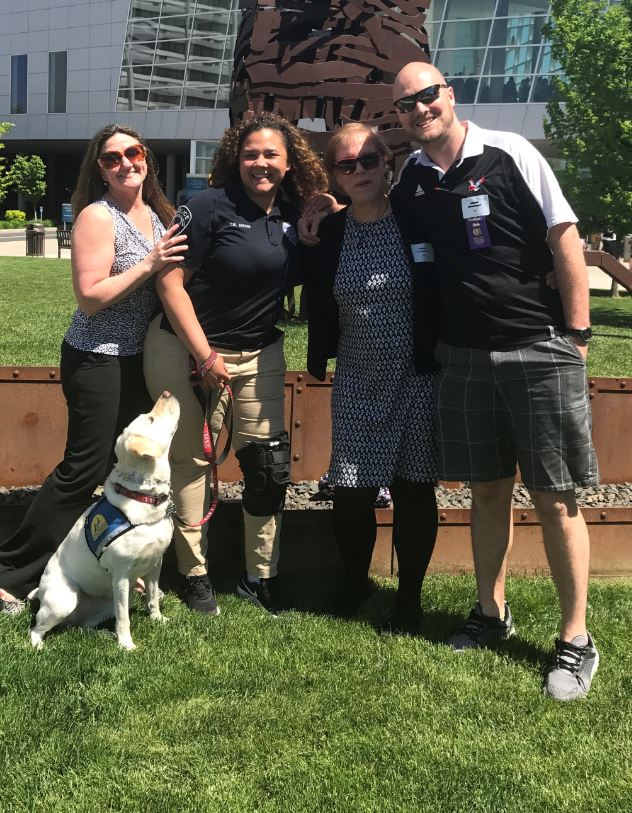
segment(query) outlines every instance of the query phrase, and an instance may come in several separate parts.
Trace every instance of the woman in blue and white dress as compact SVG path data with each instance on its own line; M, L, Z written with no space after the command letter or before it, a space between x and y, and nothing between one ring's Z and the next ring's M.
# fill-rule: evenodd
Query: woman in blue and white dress
M393 500L393 540L398 559L399 581L396 603L389 621L390 629L413 633L419 630L421 615L420 595L423 579L434 548L437 529L437 514L434 485L437 475L432 406L434 323L429 271L418 270L410 246L415 242L413 222L397 204L390 205L386 178L389 150L379 135L361 123L345 125L332 136L325 153L325 164L338 190L348 197L352 205L326 218L320 225L318 246L305 251L309 325L308 370L319 379L324 380L327 358L338 357L332 395L332 450L329 479L334 488L334 529L347 581L336 611L345 615L353 613L370 592L368 573L376 537L375 500L381 485L389 485Z
M64 457L44 483L18 530L0 546L0 612L12 614L20 611L29 592L36 587L47 562L90 501L95 488L103 482L111 467L115 439L128 422L151 405L143 377L142 349L147 328L158 301L154 288L154 275L169 263L183 260L187 237L174 236L177 226L166 231L174 210L160 189L153 159L139 135L128 126L108 125L94 135L84 159L72 201L75 220L72 236L72 264L73 284L78 306L61 347L61 381L68 408L68 432Z

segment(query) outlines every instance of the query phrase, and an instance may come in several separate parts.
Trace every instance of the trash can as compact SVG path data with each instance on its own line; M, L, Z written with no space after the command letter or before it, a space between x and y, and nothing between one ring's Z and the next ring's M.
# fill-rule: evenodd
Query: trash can
M44 257L44 240L45 232L44 227L30 224L26 228L26 256L37 257Z

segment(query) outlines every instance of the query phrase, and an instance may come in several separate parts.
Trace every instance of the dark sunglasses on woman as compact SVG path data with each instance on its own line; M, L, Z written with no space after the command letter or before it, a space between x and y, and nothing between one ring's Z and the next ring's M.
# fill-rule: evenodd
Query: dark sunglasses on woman
M103 168L112 169L121 164L124 157L133 164L139 163L145 159L147 153L145 147L140 144L135 144L125 149L122 153L117 151L110 151L102 153L98 158L98 162Z
M352 159L346 159L339 161L334 164L335 169L343 175L349 175L355 172L358 163L366 170L375 169L379 164L381 156L379 152L371 152L360 155L356 158Z
M409 113L414 110L418 102L427 106L433 103L439 98L441 89L449 87L445 84L436 84L421 90L414 94L400 98L395 102L395 106L401 113Z

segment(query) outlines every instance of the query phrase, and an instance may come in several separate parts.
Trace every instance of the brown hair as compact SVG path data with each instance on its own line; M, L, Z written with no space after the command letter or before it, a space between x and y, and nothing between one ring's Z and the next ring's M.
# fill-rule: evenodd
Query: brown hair
M265 112L252 119L243 121L227 130L217 151L209 178L209 184L214 187L223 186L227 180L238 175L240 151L246 138L254 132L264 129L276 130L282 135L292 169L285 176L281 184L281 189L293 204L300 205L314 193L326 190L328 186L326 175L319 160L298 128L279 115L271 112Z
M147 174L143 183L142 196L144 202L154 210L164 226L168 225L173 215L174 208L163 193L158 180L155 160L151 152L139 134L127 125L113 124L104 127L96 133L89 144L81 166L77 183L71 199L74 220L85 207L102 197L107 188L101 176L97 160L107 140L116 134L121 133L137 139L147 150L146 160L147 168Z
M356 133L369 135L386 162L387 162L393 157L390 149L381 135L371 127L361 122L354 122L344 125L333 133L328 142L323 157L325 167L333 180L335 168L336 154L338 145L345 140L348 135L352 135Z

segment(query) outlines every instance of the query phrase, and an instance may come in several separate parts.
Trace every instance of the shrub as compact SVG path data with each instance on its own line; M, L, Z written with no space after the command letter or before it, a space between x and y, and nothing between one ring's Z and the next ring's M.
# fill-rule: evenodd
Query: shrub
M26 215L24 211L18 210L6 210L5 217L7 221L19 224L26 220Z
M55 227L55 222L50 219L45 219L43 220L23 220L19 221L15 220L0 220L0 230L13 229L23 229L30 224L47 227Z

